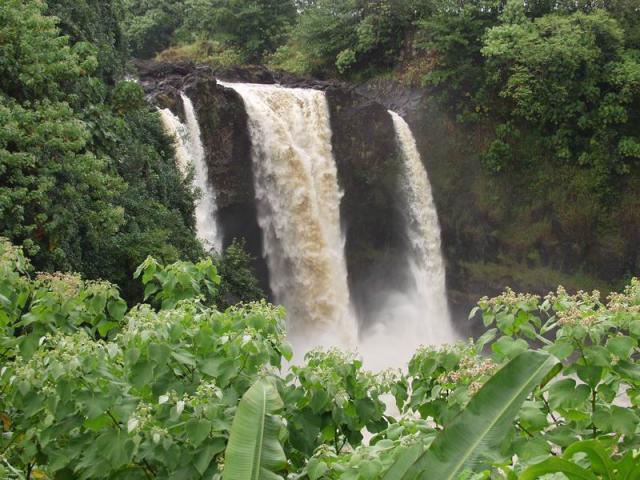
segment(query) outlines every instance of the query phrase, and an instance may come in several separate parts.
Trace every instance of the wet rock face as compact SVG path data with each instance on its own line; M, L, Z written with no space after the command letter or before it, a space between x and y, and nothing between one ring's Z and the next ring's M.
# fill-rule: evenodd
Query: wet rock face
M399 195L399 181L401 158L397 148L392 120L385 108L379 103L369 100L353 91L334 87L327 90L327 97L330 108L333 136L332 140L340 184L344 195L341 205L341 216L346 237L345 250L351 295L360 321L365 324L370 323L382 306L384 294L394 290L403 290L409 281L406 254L407 242L401 209L402 201Z
M627 184L620 182L620 203L613 212L594 207L596 200L580 197L576 200L567 195L567 181L578 172L575 167L560 168L545 166L545 159L540 159L540 168L555 169L541 172L546 180L543 185L531 188L532 177L516 173L491 176L483 169L480 156L493 136L493 126L485 122L474 125L460 125L436 99L429 97L425 89L408 87L388 79L372 81L357 88L359 93L401 113L410 125L428 172L441 226L443 252L446 263L448 295L454 320L462 333L471 334L482 330L481 322L467 322L467 315L480 297L497 295L506 287L544 295L561 283L571 291L596 288L603 291L623 282L630 272L638 271L638 239L640 235L640 217L637 196L640 180L630 175Z
M197 67L189 62L167 63L146 62L138 65L140 81L147 94L149 101L160 108L169 108L184 121L184 112L179 92L184 91L193 102L200 126L209 174L209 180L216 193L219 221L222 227L224 247L228 246L234 238L246 239L246 249L254 258L253 267L265 292L269 292L268 270L262 255L262 236L257 221L253 180L250 137L248 132L247 119L242 99L233 91L217 84L215 71L207 67Z
M344 193L341 207L350 290L359 318L366 323L380 307L376 302L384 296L377 293L403 289L407 284L406 242L398 188L401 159L397 150L392 119L381 104L367 99L347 86L336 82L294 77L270 72L262 67L235 68L217 71L185 62L166 63L138 62L139 79L151 103L161 108L169 108L184 121L184 115L180 92L184 91L193 101L199 121L209 172L209 179L217 195L218 213L226 246L235 238L245 238L248 252L256 258L254 266L264 289L268 292L268 271L262 255L262 236L257 221L251 157L251 144L243 102L236 92L218 85L215 78L231 81L258 83L278 83L291 87L321 89L326 91L331 117L334 150L341 189Z

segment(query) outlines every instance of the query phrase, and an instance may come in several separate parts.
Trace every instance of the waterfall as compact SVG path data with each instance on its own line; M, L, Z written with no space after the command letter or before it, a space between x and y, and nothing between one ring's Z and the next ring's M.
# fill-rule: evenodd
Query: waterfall
M194 171L193 183L201 191L201 196L196 205L196 225L198 236L207 248L212 248L220 252L222 246L222 242L217 223L217 208L215 192L211 186L208 177L208 168L206 162L205 153L201 138L201 133L194 107L191 101L185 94L181 93L184 109L186 124L182 123L179 118L168 109L160 109L161 118L166 130L174 137L177 161L180 169L184 172L188 171L189 165L193 165Z
M252 146L254 178L258 212L258 222L263 233L264 249L270 273L271 287L277 302L284 305L288 313L288 332L294 343L300 350L318 345L354 346L357 336L357 323L351 309L344 252L344 242L340 222L340 204L342 193L338 186L336 165L332 150L328 105L324 93L318 90L285 88L277 85L262 85L218 82L223 86L233 89L242 97L246 109Z
M363 336L361 348L365 363L370 369L380 369L405 365L411 357L417 347L421 345L433 345L456 342L457 337L451 324L446 294L444 261L442 257L439 224L429 180L411 131L406 122L395 112L389 111L392 118L397 142L402 158L402 166L400 178L400 192L403 198L409 249L408 255L409 271L413 286L402 292L389 292L371 328Z
M399 114L390 111L403 161L401 191L406 202L407 234L410 248L409 257L410 269L415 285L414 300L423 312L423 320L415 327L424 334L424 339L431 343L452 342L455 338L451 325L446 294L444 263L441 250L440 227L427 173L417 148L415 140L409 126Z
M162 123L166 132L173 138L175 151L176 155L177 165L181 172L185 175L187 174L190 163L191 165L190 155L187 146L189 139L189 133L187 128L173 112L169 109L159 109Z

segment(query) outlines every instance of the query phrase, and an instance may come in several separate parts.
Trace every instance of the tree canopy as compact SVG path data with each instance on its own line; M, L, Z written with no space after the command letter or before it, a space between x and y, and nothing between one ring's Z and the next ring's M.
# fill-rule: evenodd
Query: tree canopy
M0 234L24 246L39 270L69 270L82 272L92 278L102 277L121 284L128 298L136 293L126 288L131 282L132 266L153 252L161 258L176 260L183 256L194 258L203 252L195 236L193 214L195 193L176 168L171 142L164 134L157 114L144 103L142 90L137 84L122 80L125 59L119 25L121 11L117 9L118 2L51 2L49 6L38 0L9 0L0 9L0 117L4 126L0 135Z

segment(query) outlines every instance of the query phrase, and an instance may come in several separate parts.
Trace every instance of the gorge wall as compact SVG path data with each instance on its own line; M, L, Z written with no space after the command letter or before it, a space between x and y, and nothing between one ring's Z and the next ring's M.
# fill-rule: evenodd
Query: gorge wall
M359 319L374 317L382 305L372 300L371 292L406 289L411 280L407 274L407 239L404 232L401 194L398 188L401 161L388 108L401 113L411 127L430 178L442 232L449 301L455 323L462 335L474 331L466 316L480 296L498 294L506 285L543 294L561 283L570 289L598 289L606 291L640 268L638 249L640 238L640 198L631 192L640 190L639 185L627 185L622 207L610 212L595 212L588 198L572 198L570 189L563 188L562 180L572 172L557 172L557 178L534 191L524 178L499 178L484 173L479 157L489 136L489 129L462 127L421 89L408 88L387 80L354 87L335 83L278 76L259 67L220 71L184 63L139 65L140 79L152 103L184 117L179 92L183 91L193 100L201 126L211 183L215 188L225 246L234 238L245 238L263 288L269 292L268 269L262 255L262 236L257 223L250 142L244 105L236 92L216 84L216 77L235 82L274 83L325 90L330 110L334 152L339 183L344 193L341 206L349 286Z
M507 286L544 295L561 284L571 291L597 289L605 295L612 289L621 288L628 279L640 270L640 186L637 173L621 183L617 196L607 205L598 202L595 193L586 195L574 186L580 173L579 167L549 168L541 160L536 172L519 172L491 175L483 169L480 156L492 136L491 125L463 126L423 89L404 86L392 80L374 80L356 88L359 93L403 114L413 130L430 178L442 228L443 252L447 262L448 294L455 318L462 319L480 296L498 294Z

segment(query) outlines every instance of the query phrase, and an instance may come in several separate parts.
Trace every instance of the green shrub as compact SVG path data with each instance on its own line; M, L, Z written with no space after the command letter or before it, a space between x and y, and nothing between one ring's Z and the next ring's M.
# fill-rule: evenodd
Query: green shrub
M302 479L415 479L432 470L447 478L468 475L529 479L542 472L575 472L590 468L595 478L623 478L636 468L640 431L640 370L638 359L640 335L640 279L633 279L627 288L602 302L598 292L571 295L562 288L544 298L508 290L498 298L483 298L472 315L481 315L489 330L477 340L450 346L418 349L405 372L367 373L358 357L335 350L313 350L285 376L280 371L293 356L285 335L284 310L262 302L234 305L221 312L214 305L221 282L211 258L198 263L180 262L164 266L150 257L136 270L154 306L142 304L128 308L113 285L68 274L34 274L22 250L0 240L0 422L0 473L9 478L221 478L237 479L239 462L251 461L275 473ZM240 440L229 446L229 469L225 475L225 452L230 437L245 438L267 415L270 419L267 435L255 437L255 444L287 456L261 457L241 448ZM248 408L261 395L269 396L271 409ZM234 433L231 418L242 409L238 423L243 433ZM395 399L396 414L388 405L387 397ZM362 443L365 431L372 435L368 445Z

